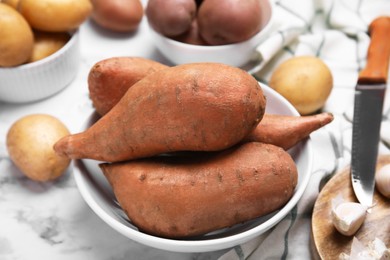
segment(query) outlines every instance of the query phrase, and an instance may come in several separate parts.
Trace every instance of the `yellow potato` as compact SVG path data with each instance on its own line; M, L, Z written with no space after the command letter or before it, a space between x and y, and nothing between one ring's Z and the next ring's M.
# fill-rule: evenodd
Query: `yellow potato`
M47 57L61 49L68 41L70 39L70 35L65 32L60 32L56 33L50 32L34 31L35 40L32 54L29 60L31 62L37 61Z
M24 63L28 60L31 55L33 47L34 37L31 28L25 19L14 9L6 4L0 3L0 67L7 67L16 66Z
M33 180L43 182L53 180L61 176L70 164L70 160L64 157L60 157L54 152L53 147L54 143L64 136L69 134L68 130L61 121L52 116L44 114L32 114L23 117L18 120L12 125L7 134L6 143L9 155L11 159L24 175Z
M13 8L17 9L17 7L19 3L21 0L3 0L2 2L13 7Z
M333 79L332 74L328 67L321 59L311 56L299 56L288 59L277 67L271 76L269 86L271 87L287 99L298 111L302 115L312 114L323 107L330 94L333 87Z
M17 7L19 11L26 19L32 27L38 30L53 32L63 32L73 30L79 27L89 16L92 11L92 5L90 0L39 0L20 0Z

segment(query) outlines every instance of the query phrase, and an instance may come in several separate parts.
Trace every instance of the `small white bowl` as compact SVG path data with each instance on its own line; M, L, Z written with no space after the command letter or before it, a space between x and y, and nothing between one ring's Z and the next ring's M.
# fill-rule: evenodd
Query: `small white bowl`
M30 63L14 67L4 68L0 68L0 101L12 103L22 103L35 101L46 98L58 92L67 86L74 78L77 72L80 60L79 39L79 33L77 29L72 34L68 42L59 50L46 58Z
M76 161L74 169L74 175L77 186L83 198L93 211L107 224L115 230L128 238L148 246L168 251L183 252L202 252L219 250L229 248L246 242L262 234L280 222L293 208L298 202L302 196L309 182L313 159L311 139L309 138L298 144L289 151L297 166L298 172L298 183L292 197L285 206L265 216L240 224L190 239L168 239L150 235L139 231L135 225L133 225L119 205L116 199L111 187L99 167L99 161L86 159ZM262 84L262 88L267 99L266 113L270 113L299 116L297 110L283 97L272 89ZM86 121L81 131L86 129L97 120L96 114L94 112Z
M237 67L241 67L245 65L250 61L254 54L255 49L268 35L272 26L274 18L274 9L272 1L265 1L263 2L269 4L269 19L266 25L255 35L246 41L232 44L210 46L194 45L181 42L171 39L156 32L149 25L152 38L155 43L158 50L169 60L176 65L195 62L218 62Z

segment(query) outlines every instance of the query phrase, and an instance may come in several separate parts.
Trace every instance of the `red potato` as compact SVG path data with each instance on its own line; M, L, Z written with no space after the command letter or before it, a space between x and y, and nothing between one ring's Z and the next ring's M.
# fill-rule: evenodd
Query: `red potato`
M155 31L160 33L163 35L170 37L181 35L190 29L192 21L193 21L196 15L197 8L195 0L149 0L145 11L148 21L150 25Z
M253 132L244 138L244 142L254 141L272 144L281 147L286 150L290 149L295 145L309 136L313 132L333 121L334 118L332 114L324 112L319 114L307 116L290 116L269 114L265 114L262 120Z
M240 42L247 40L257 33L263 27L264 13L263 9L265 6L268 10L268 2L264 2L259 0L247 0L243 1L239 0L208 0L202 2L197 13L197 18L200 35L209 45L222 45Z
M157 71L168 67L158 62L149 59L138 57L113 57L97 62L91 69L88 76L88 85L90 98L97 113L102 116L108 112L125 94L128 89L137 82L146 76L151 74Z
M188 44L197 45L203 46L208 45L202 38L199 32L198 24L196 19L194 19L189 30L182 34L178 36L171 38L174 40Z
M106 163L99 165L109 182L120 205L129 218L141 231L158 236L172 238L178 238L199 235L254 219L272 212L282 207L291 197L297 184L298 175L296 166L290 155L282 149L272 145L252 142L243 144L221 152L200 154L196 157L176 157L164 156L111 164Z
M130 88L119 102L102 118L84 132L64 137L55 144L54 149L60 155L73 159L87 158L111 162L121 161L151 156L163 153L179 151L214 151L226 149L238 143L255 128L262 118L264 114L266 102L263 92L258 83L250 74L238 68L218 63L195 63L175 66L154 73L139 81Z
M93 7L91 18L100 26L106 29L118 32L131 32L136 30L141 22L144 14L144 9L142 4L140 0L91 0Z

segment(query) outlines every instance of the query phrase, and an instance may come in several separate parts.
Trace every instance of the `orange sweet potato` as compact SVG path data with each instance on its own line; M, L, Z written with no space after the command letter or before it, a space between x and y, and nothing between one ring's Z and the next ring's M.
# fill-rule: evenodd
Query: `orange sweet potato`
M255 130L244 138L243 142L254 141L272 144L281 147L286 150L290 149L295 145L309 136L313 132L333 121L333 114L324 112L319 114L307 116L290 116L270 114L265 114L262 120L258 125Z
M117 103L131 86L146 76L162 69L167 68L167 66L155 61L149 59L138 57L113 57L98 62L91 68L88 77L88 85L90 98L96 111L100 115L104 115Z
M219 152L204 153L197 156L185 157L163 156L109 164L110 163L99 164L102 170L112 187L115 195L122 208L132 222L142 231L157 236L173 238L178 238L199 235L247 221L270 213L282 207L292 196L297 183L297 169L295 163L288 153L281 148L267 144L250 142Z
M54 148L57 153L72 159L87 158L111 162L115 162L156 155L162 153L178 151L213 151L222 150L237 144L257 126L264 114L266 102L263 92L258 83L250 74L238 68L218 63L194 63L175 66L155 72L139 81L130 88L119 102L110 111L84 132L64 137L55 144Z
M114 57L99 62L94 65L90 71L88 82L91 98L98 114L102 116L108 112L120 99L132 85L141 79L157 71L169 67L158 62L144 58L130 57ZM273 144L281 147L287 150L289 149L307 137L313 132L333 121L333 115L329 113L321 113L321 114L306 116L286 116L282 115L266 114L256 129L243 139L245 142L254 141Z

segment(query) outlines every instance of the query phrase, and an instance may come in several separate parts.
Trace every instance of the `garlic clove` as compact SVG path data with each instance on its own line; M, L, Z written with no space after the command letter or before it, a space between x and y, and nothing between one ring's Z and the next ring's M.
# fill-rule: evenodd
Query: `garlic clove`
M380 260L389 260L390 258L390 249L387 249L383 251L379 259Z
M351 259L349 255L343 252L341 253L340 254L338 260L350 260Z
M388 198L390 198L390 164L386 164L378 170L375 176L375 181L377 190L384 196Z
M371 255L370 249L365 246L357 237L353 237L353 242L352 240L350 259L353 260L375 260Z
M374 241L373 241L369 244L369 248L373 251L376 252L381 255L387 248L385 244L381 239L377 238L375 238Z
M375 238L375 239L371 244L370 242L369 247L372 252L372 254L377 258L375 259L384 260L390 259L390 251L386 246L384 242L380 239L379 238Z
M359 203L353 202L343 202L333 208L332 213L332 220L333 224L338 231L343 235L350 236L356 233L363 223L366 217L367 207Z
M339 260L388 260L390 256L390 249L386 247L384 243L381 239L377 238L373 241L371 241L366 247L362 242L361 243L357 237L353 237L352 245L351 246L350 255L344 252L339 255Z

